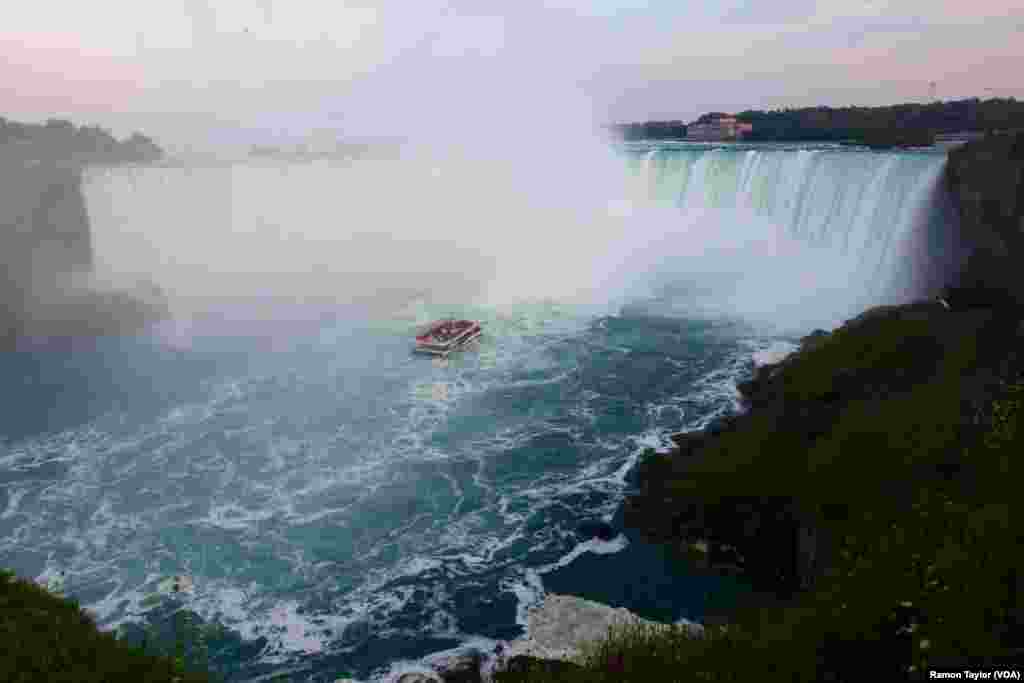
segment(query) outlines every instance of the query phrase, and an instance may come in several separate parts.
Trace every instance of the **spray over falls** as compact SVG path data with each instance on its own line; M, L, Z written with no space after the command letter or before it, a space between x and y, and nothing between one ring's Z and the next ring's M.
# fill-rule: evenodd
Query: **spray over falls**
M189 168L175 166L98 170L87 179L86 190L100 272L144 271L180 301L267 299L374 302L388 309L418 295L437 302L498 304L543 299L617 307L645 300L658 315L727 315L792 329L833 324L868 305L904 300L919 294L909 254L933 230L930 200L945 158L934 154L887 154L834 150L712 149L690 148L628 150L617 159L610 150L569 173L567 164L521 153L509 158L381 161L364 163L238 164Z

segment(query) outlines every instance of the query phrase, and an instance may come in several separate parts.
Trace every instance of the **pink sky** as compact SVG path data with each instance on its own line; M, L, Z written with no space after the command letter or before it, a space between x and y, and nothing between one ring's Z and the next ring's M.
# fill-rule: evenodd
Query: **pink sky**
M130 109L140 93L144 82L143 70L129 60L91 52L65 38L53 37L49 40L37 34L30 45L15 39L0 36L0 114L13 118L26 115L36 117L43 112L80 117L87 117L119 109Z
M602 122L664 118L690 120L704 111L815 105L873 105L926 100L933 80L940 98L1024 96L1024 9L1009 0L898 0L802 0L697 2L660 0L541 0L506 3L459 0L358 0L358 5L294 0L184 0L156 3L104 0L74 6L57 0L33 0L7 16L0 28L0 115L36 121L53 115L108 126L121 136L138 128L166 142L187 141L230 126L301 132L342 119L348 133L382 134L419 116L451 121L485 114L513 125L549 115L568 125L560 110ZM586 102L560 95L577 89Z

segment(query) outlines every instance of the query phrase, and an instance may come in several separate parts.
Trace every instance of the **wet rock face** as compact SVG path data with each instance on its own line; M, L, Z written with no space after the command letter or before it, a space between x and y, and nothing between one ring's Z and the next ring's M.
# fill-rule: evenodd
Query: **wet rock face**
M14 349L20 337L35 336L75 337L134 331L168 314L166 298L158 291L133 291L129 289L97 289L80 285L91 276L93 257L91 233L82 185L81 167L71 165L43 164L27 165L23 162L0 162L0 347Z
M481 667L484 661L484 657L482 653L476 650L472 650L454 656L434 666L443 683L482 683Z
M1024 271L1018 267L1024 251L1024 151L1024 132L1014 136L1000 135L973 142L950 151L946 168L945 182L960 220L961 239L973 250L959 279L947 292L949 303L955 307L976 307L994 304L1024 306Z
M38 281L53 281L60 273L92 267L92 251L88 221L81 189L81 176L76 168L29 166L19 163L0 163L0 312L0 336L14 337L19 333L30 311L33 291Z
M34 266L47 267L56 273L89 268L92 264L92 250L87 213L81 187L81 172L73 167L12 164L0 162L0 240L2 240L4 265L23 275Z

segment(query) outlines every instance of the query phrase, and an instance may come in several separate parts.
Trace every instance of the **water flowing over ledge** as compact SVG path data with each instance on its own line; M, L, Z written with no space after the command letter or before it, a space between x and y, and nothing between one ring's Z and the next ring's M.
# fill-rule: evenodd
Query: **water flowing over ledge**
M952 266L940 259L957 247L939 185L946 156L934 153L884 153L829 149L713 149L692 147L635 149L626 152L640 186L636 190L662 206L660 214L640 213L662 229L623 266L635 293L669 293L682 287L699 309L735 315L805 332L814 327L832 326L872 305L904 302L927 294ZM631 274L646 271L653 274L641 282Z

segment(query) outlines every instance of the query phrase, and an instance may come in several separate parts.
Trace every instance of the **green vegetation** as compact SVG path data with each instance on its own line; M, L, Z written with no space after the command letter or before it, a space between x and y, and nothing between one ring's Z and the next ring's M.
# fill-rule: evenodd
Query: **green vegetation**
M852 142L877 147L908 146L924 146L932 144L937 134L963 132L989 132L1024 128L1024 102L1011 98L993 98L985 100L971 99L923 104L911 103L877 107L825 107L791 108L770 111L748 110L735 114L739 121L753 124L753 131L744 137L744 141L829 142ZM615 126L616 132L626 140L653 139L676 139L686 135L683 121L649 121ZM726 114L713 111L698 118L698 123Z
M177 657L171 657L161 652L146 652L147 646L138 647L118 639L113 633L100 632L93 617L79 607L77 602L53 594L32 582L17 578L11 571L0 571L0 629L4 646L0 658L0 680L16 683L43 682L110 682L195 683L211 681L210 676L187 665L185 653L187 639L185 624L181 623Z
M0 117L0 152L6 160L16 159L81 163L119 163L146 162L160 159L164 153L153 140L139 133L135 134L120 142L108 131L98 126L85 126L77 127L69 121L58 119L51 119L41 124L21 123Z
M1016 459L1024 451L1022 363L1012 348L1020 343L1011 324L993 315L971 314L936 316L891 311L845 327L812 344L757 389L754 413L739 427L707 440L697 456L646 454L641 469L642 492L629 502L627 523L638 525L654 539L672 540L684 549L705 538L711 551L726 544L737 548L746 570L767 585L785 578L770 570L788 566L810 585L781 607L738 610L727 626L709 626L705 638L693 639L681 629L624 628L586 651L579 675L509 674L503 681L803 681L906 680L930 666L962 666L1019 661L1024 657L1024 614L1021 610L1021 532L1011 522L1021 514L1014 490L1020 474ZM801 546L786 537L808 529L820 540L818 565L801 564Z
M686 134L686 124L680 120L671 121L649 121L641 123L630 123L615 127L618 133L626 140L683 139Z
M878 107L847 107L841 108L819 107L768 111L748 110L737 114L738 120L754 124L753 132L746 139L752 141L784 140L789 141L843 141L888 142L901 140L901 136L907 136L905 144L918 144L921 136L932 137L937 134L967 131L978 132L1024 128L1024 102L1011 98L993 98L985 100L973 98L961 100L923 104L911 103Z

